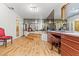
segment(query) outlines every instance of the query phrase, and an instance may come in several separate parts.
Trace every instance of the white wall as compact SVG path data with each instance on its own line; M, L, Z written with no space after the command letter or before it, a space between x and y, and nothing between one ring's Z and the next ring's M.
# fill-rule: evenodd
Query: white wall
M6 33L6 35L10 35L14 37L12 38L16 38L16 20L18 16L19 18L18 19L20 22L19 21L20 25L20 37L22 34L22 23L23 25L22 20L13 10L8 9L6 5L5 4L1 4L0 2L0 27L4 28Z

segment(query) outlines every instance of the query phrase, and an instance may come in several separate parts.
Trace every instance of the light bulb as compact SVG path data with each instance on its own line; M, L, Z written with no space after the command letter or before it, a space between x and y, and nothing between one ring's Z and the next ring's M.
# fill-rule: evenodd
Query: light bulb
M52 23L50 20L49 23Z

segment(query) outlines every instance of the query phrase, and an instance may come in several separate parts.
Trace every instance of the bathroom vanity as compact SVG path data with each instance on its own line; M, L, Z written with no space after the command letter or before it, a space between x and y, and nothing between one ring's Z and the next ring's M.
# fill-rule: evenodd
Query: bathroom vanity
M74 33L76 32L71 33L67 32L61 32L53 31L49 31L48 34L48 42L52 44L54 43L56 39L60 39L57 41L60 41L61 45L60 43L60 54L63 56L79 56L79 33Z
M79 34L77 33L67 33L65 34L61 34L61 55L66 56L79 56Z

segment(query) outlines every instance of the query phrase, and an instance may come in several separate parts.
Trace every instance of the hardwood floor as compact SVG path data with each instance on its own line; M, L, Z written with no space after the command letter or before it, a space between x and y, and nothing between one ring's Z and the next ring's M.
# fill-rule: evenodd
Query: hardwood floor
M0 55L3 56L59 56L59 54L53 50L49 50L51 49L51 45L47 42L46 41L42 41L40 38L40 34L30 34L26 37L22 37L18 38L15 40L14 39L12 46L9 42L7 47L1 46L0 47Z

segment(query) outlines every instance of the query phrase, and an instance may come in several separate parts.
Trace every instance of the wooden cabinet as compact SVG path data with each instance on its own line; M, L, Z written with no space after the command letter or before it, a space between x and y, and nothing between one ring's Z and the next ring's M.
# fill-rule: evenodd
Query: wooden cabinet
M54 45L58 50L58 53L60 53L60 49L61 39L61 34L59 33L52 32L48 32L48 41L51 45L52 43L52 48L51 48L52 50Z
M61 37L61 55L64 56L79 56L79 37L68 35L62 34Z
M48 32L48 42L51 43L58 41L60 41L61 37L61 34L59 33L52 32Z
M58 42L59 40L61 44L60 45L59 49L61 50L60 53L62 56L79 56L79 37L78 36L74 36L73 34L73 36L69 34L65 34L65 32L61 33L60 31L60 33L54 32L48 32L48 42L52 44L52 43L56 43L58 38Z
M48 33L48 42L52 44L53 42L53 38L51 33Z
M55 42L56 38L53 34L52 32L48 32L48 42L52 44Z

